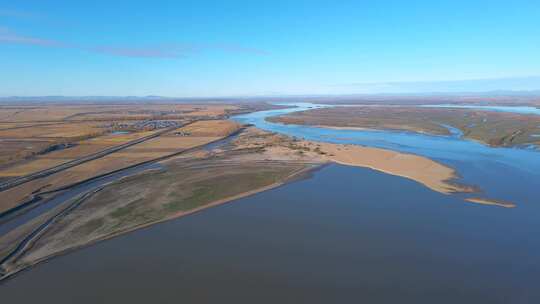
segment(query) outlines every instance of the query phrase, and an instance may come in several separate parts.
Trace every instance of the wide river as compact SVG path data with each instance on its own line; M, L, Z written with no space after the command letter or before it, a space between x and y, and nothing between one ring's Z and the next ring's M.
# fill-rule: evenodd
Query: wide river
M473 184L481 187L489 197L511 201L519 205L524 205L530 203L537 203L538 196L532 196L536 189L540 189L540 151L529 148L493 148L477 142L463 139L456 135L448 136L434 136L409 132L354 130L332 129L309 126L289 125L267 122L265 118L320 107L328 107L324 105L317 105L306 103L296 103L294 108L257 112L235 117L238 122L253 124L262 129L316 141L361 145L382 148L425 156L456 168L461 177L463 182ZM485 110L512 111L511 107L484 107ZM475 109L482 108L476 105Z
M540 151L491 148L455 137L438 137L407 133L334 130L301 126L287 126L265 122L266 117L315 106L303 104L298 108L260 112L235 117L239 121L253 123L261 128L313 140L374 146L431 157L457 168L465 181L479 185L491 197L513 201L518 207L511 209L465 203L458 195L445 195L432 191L413 181L361 168L332 165L315 172L313 177L216 207L197 214L144 229L54 259L38 266L0 285L0 298L7 303L34 303L39 302L74 303L360 303L540 303L540 291L537 280L540 275L540 239L536 237L540 227L540 182Z

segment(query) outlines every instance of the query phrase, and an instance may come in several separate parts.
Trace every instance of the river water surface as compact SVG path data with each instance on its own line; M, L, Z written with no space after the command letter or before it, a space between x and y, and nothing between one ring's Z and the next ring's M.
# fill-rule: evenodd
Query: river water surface
M498 199L507 200L519 204L537 203L537 195L532 196L540 186L540 151L532 149L516 148L493 148L477 142L463 139L455 136L435 136L410 132L355 130L333 129L299 125L290 125L268 122L265 118L309 109L329 106L304 103L296 103L293 108L257 112L235 117L237 121L244 123L251 123L262 129L316 141L361 145L382 148L424 156L438 161L455 168L461 176L463 182L480 186L487 196Z
M540 273L540 241L536 236L540 228L539 175L539 152L520 149L495 149L451 136L439 137L408 133L334 130L300 126L287 126L265 122L264 117L296 110L286 109L242 115L235 119L265 129L314 140L367 145L427 156L456 167L465 180L479 185L491 196L516 202L519 207L511 209L466 203L458 196L434 192L413 181L367 169L334 165L324 167L309 178L189 216L134 232L52 260L23 273L0 285L0 298L7 303L33 303L40 302L71 303L353 303L540 303L540 290L536 287ZM300 105L305 109L314 105Z

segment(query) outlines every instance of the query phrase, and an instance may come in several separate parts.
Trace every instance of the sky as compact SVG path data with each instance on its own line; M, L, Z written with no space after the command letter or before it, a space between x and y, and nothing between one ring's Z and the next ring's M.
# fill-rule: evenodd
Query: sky
M345 1L278 1L135 1L75 1L36 0L14 1L0 0L0 96L30 96L53 95L80 96L136 96L157 95L175 97L349 94L480 91L495 90L540 90L540 1L459 0L447 1Z

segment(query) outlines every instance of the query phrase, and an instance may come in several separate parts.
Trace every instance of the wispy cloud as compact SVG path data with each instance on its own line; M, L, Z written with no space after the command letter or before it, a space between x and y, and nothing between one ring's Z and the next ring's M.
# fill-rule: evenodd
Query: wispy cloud
M215 50L238 54L267 55L267 51L260 49L242 46L234 44L165 44L145 46L122 45L110 46L82 46L68 43L56 40L46 39L21 34L5 27L0 27L0 43L9 44L21 44L44 47L54 47L80 49L92 52L123 57L146 58L162 58L167 59L182 58L212 50Z
M100 53L117 56L128 57L153 58L180 58L188 56L199 51L199 49L193 46L161 45L144 47L130 46L104 46L94 47L88 50Z
M246 47L234 44L216 44L214 45L208 45L209 48L213 48L220 49L224 51L235 53L243 53L247 54L264 55L269 55L269 52L265 50L257 48L250 47Z
M129 57L155 58L177 58L182 55L175 52L154 48L144 48L122 47L97 47L92 49L97 52L116 56Z
M0 16L3 17L21 18L24 19L34 19L41 18L42 16L38 14L31 12L18 10L8 9L0 9Z
M9 28L4 27L0 27L0 43L21 44L34 45L39 46L52 47L56 47L67 46L60 42L52 40L44 39L23 35L10 30Z

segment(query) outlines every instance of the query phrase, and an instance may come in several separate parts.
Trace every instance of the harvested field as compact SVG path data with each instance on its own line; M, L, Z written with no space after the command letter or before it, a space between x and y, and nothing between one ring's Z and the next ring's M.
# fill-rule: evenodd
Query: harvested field
M145 135L143 131L166 127L176 124L180 125L195 119L213 119L225 116L230 112L241 111L241 107L232 105L212 104L199 105L195 104L145 104L123 105L106 104L90 105L42 105L20 106L0 106L0 141L12 141L0 147L0 171L3 165L12 164L32 157L48 147L60 143L73 143L95 137L99 137L96 141L108 141L120 143ZM227 133L226 126L222 126L217 123L215 131L199 131L197 136L221 136ZM113 130L134 131L134 134L105 136ZM25 142L40 140L43 144L31 146ZM13 176L19 173L8 173ZM19 139L22 143L16 143Z
M25 123L4 123L0 122L0 130L13 129L23 129L38 126L44 126L49 124L51 124L47 122L39 123L31 123L33 122Z
M0 138L54 138L68 140L71 138L78 138L96 135L107 131L107 129L103 127L103 123L89 122L82 123L61 123L53 125L49 124L41 126L40 125L21 129L16 129L0 130Z
M0 139L0 172L3 167L7 164L15 162L15 161L29 157L48 147L51 143L50 141L42 140L14 140Z
M0 106L0 121L5 122L38 122L51 121L74 120L119 120L126 119L133 120L163 118L171 118L183 116L200 116L215 117L224 115L231 111L238 109L240 107L233 105L211 104L132 104L125 105L101 104L99 105L47 105L25 106Z
M228 120L207 120L203 121L198 121L182 128L175 132L181 131L191 136L205 136L203 137L212 136L225 136L238 130L240 126L236 123Z
M49 190L64 186L96 176L132 165L175 153L190 148L202 145L222 137L205 137L168 135L170 136L157 137L106 156L65 170L12 188L0 193L2 200L0 207L0 211L6 210L15 206L26 200L31 193L38 190ZM10 171L11 174L16 174L17 171ZM45 159L45 165L47 160L51 160Z
M27 175L38 171L53 167L66 162L72 160L71 158L38 158L20 165L14 166L4 170L0 171L0 176L5 177L10 177Z
M232 111L238 110L239 108L238 106L230 105L210 105L212 106L205 105L203 106L199 105L191 112L186 113L186 116L203 116L216 117L220 116L225 115Z
M113 135L109 134L93 138L75 142L75 146L68 148L50 152L42 155L34 155L54 143L50 142L45 142L40 145L28 152L27 157L33 155L34 157L26 161L23 161L0 170L0 177L5 176L20 176L30 174L38 171L47 169L53 166L98 152L139 138L153 134L156 131L150 131L146 132L142 132L118 135ZM19 160L23 157L18 157Z

